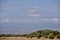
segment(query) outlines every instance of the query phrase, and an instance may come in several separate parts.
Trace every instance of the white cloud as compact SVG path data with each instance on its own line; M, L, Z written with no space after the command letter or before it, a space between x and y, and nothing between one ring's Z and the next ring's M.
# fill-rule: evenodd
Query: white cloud
M43 18L44 21L49 22L60 22L60 19L58 18Z
M39 11L39 7L33 7L32 9L27 12L31 13L35 13L38 9Z
M58 12L58 7L51 8L47 7L33 7L35 11L39 10L44 11L46 11L54 13L58 13L59 11Z
M4 20L7 22L10 20L6 19Z
M6 23L10 21L9 19L0 19L1 24L2 23Z
M42 15L38 14L31 14L27 16L33 16L34 17L39 16L40 17Z
M41 15L35 15L34 13L35 16L31 18L23 19L0 19L0 23L41 23L54 22L54 23L59 22L60 24L60 18L43 18L39 16ZM41 18L39 18L35 17L37 16ZM30 14L30 16L31 16L31 15Z
M60 19L56 18L52 19L56 21L60 20Z
M58 18L50 18L49 21L59 21L60 19Z
M29 9L28 13L33 14L34 13L38 13L38 11L42 12L40 11L45 12L46 11L52 13L58 13L59 12L57 6L56 8L52 8L44 7L35 7L37 6L33 7L30 11Z
M39 14L30 14L26 16L33 18L32 19L40 18L42 16Z
M30 10L29 13L35 13L35 10Z

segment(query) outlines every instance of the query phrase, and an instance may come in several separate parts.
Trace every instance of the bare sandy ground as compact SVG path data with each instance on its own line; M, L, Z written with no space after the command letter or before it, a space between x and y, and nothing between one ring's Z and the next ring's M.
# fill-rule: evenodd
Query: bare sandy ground
M0 37L0 40L60 40L60 39L55 38L53 39L47 39L43 37L42 37L39 39L38 39L34 37L35 38L31 38L21 37Z

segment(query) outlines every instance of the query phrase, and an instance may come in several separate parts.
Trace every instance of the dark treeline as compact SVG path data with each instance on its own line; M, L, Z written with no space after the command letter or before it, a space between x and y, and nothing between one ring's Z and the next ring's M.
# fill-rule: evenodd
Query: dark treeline
M0 34L0 37L26 37L27 33L26 35L24 34L25 35L17 34L18 35L14 34Z
M25 37L29 38L36 37L38 38L43 37L53 39L56 37L56 38L60 38L60 32L51 30L38 30L38 31L30 33L31 34L22 34L24 35L19 34L15 35L16 34L0 34L0 37Z

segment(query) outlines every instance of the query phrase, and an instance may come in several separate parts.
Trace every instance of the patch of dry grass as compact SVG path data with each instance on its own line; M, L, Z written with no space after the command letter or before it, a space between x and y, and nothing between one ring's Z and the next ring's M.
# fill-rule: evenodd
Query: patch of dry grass
M53 39L47 39L43 37L42 37L39 39L38 39L35 37L31 38L23 37L0 37L0 40L60 40L60 39L55 38Z

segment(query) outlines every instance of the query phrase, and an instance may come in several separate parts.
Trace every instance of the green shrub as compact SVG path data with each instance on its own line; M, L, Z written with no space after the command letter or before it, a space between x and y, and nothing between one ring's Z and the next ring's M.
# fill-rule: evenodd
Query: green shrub
M51 32L48 36L49 39L54 39L54 34L52 33Z
M39 32L37 35L38 40L41 36L41 34Z
M42 36L37 36L37 40L38 39Z

